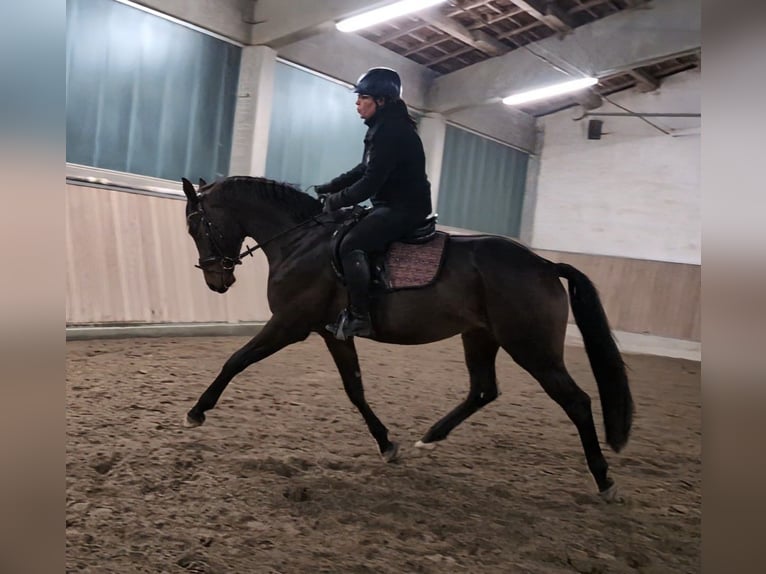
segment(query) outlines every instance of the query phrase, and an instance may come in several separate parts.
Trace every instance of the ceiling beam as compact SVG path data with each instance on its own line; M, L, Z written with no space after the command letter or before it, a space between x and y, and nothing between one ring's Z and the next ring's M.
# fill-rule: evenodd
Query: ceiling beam
M408 34L412 33L423 28L428 27L428 24L424 22L418 21L411 25L398 29L397 31L385 36L375 39L376 43L384 44L390 42Z
M470 30L465 26L442 13L437 8L422 12L418 16L433 27L466 44L471 47L491 56L497 56L507 53L510 49L507 45L497 40L488 34L480 30Z
M590 8L608 3L611 1L609 0L588 0L581 3L569 10L567 14L571 15L583 11L587 11L593 15L594 15L590 10ZM626 9L642 9L649 8L648 4L653 0L621 0L626 5Z
M517 28L511 30L503 33L498 36L499 39L510 39L520 34L528 31L532 29L540 27L542 24L538 21L533 22L533 23Z
M595 15L590 11L590 8L607 3L610 0L589 0L579 4L573 8L569 10L568 14L571 15L577 13L581 11L588 11L591 15Z
M424 51L430 48L436 47L440 44L455 39L450 36L446 35L447 36L441 36L429 42L423 43L418 44L412 48L408 49L401 54L406 57L407 57L418 52ZM442 53L447 53L448 50L441 49Z
M447 16L452 17L460 14L464 12L469 12L469 11L482 6L490 4L494 0L482 0L462 5L459 4L453 9L447 13Z
M497 16L492 17L486 20L481 24L485 25L491 25L501 21L515 17L522 13L525 13L525 11L517 7L518 8L509 8L503 13Z
M699 67L699 63L689 62L679 62L679 63L665 67L663 67L662 72L663 77L677 73L683 71L690 69Z
M651 0L623 0L627 5L630 9L642 7L647 4Z
M535 18L556 31L565 34L571 32L574 27L574 23L571 17L558 7L555 2L548 0L511 0L511 2L528 13Z
M644 92L649 92L657 90L660 85L660 81L655 77L647 72L639 69L631 69L626 72L636 80L639 91Z
M507 45L499 41L494 37L480 30L475 30L471 32L475 40L475 47L481 51L492 56L498 56L506 53L511 50Z
M453 52L445 54L445 55L432 60L427 61L429 66L433 66L443 62L450 59L454 58L472 51L475 48L468 46Z
M534 51L565 68L598 77L606 77L699 49L701 42L699 0L665 0L654 5L652 10L625 10L577 28L577 33L564 38L550 37L536 43ZM514 50L502 56L489 59L437 78L429 91L428 109L444 113L450 110L482 105L499 100L511 93L542 86L568 79L569 76L526 50Z

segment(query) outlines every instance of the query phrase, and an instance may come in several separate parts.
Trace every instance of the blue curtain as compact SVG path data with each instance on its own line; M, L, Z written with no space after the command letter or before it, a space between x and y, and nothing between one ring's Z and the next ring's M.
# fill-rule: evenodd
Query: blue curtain
M356 96L349 88L332 81L282 62L276 62L274 96L267 155L266 176L273 179L299 185L304 189L311 185L324 183L355 166L362 160L363 142L366 127L355 111Z
M67 162L178 181L183 176L195 180L200 176L210 180L228 175L241 52L239 47L141 10L110 0L67 0L67 69L66 84L67 106Z
M446 130L442 170L437 205L439 223L449 226L515 237L519 236L527 170L528 154L459 128L448 125Z

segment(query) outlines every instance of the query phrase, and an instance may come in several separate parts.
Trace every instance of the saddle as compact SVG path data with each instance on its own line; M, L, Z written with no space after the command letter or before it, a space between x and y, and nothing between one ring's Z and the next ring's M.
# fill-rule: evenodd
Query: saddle
M405 237L390 244L384 253L367 253L370 261L371 289L389 292L407 289L425 288L435 282L444 261L449 237L447 233L436 231L437 214L425 219L422 225ZM340 280L345 283L339 252L340 242L353 226L369 213L369 209L357 206L347 211L339 228L331 235L330 246L332 267Z

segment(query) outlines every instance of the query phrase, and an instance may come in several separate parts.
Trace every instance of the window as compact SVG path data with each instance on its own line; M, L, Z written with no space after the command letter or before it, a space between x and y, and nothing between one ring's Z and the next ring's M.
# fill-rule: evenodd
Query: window
M324 183L357 165L362 160L364 135L367 128L355 111L356 94L348 87L283 62L277 62L275 71L274 92L266 170L266 176L273 179L299 185L304 189L311 185Z
M200 176L210 180L228 175L241 52L237 46L139 9L111 0L67 0L67 75L66 80L67 162L178 181L182 176L195 180Z
M515 237L519 236L527 170L528 154L459 128L450 125L446 128L444 151L437 210L440 223L448 226Z

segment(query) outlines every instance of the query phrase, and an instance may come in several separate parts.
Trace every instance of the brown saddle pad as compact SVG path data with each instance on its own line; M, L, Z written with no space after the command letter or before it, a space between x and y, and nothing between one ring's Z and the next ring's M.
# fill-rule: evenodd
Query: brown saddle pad
M385 289L390 290L424 287L430 285L436 280L445 256L448 234L438 231L433 239L424 244L413 244L394 242L387 251L385 262Z

